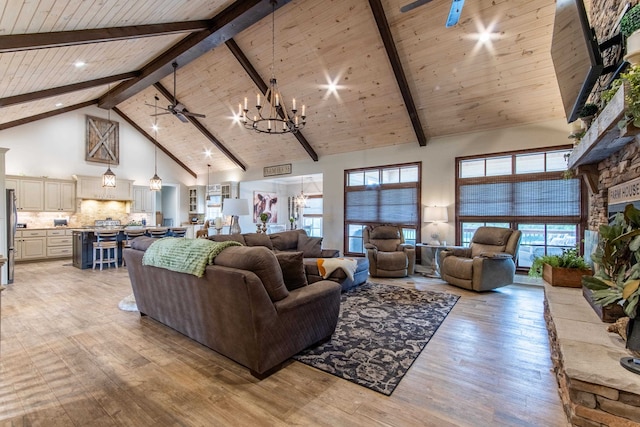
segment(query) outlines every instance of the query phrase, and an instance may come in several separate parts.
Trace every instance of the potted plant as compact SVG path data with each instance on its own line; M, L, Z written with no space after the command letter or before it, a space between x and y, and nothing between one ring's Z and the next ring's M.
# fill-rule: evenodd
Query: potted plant
M572 249L564 249L561 255L544 255L535 257L529 271L529 275L533 277L543 277L545 281L553 286L574 287L582 287L582 277L586 275L590 276L593 272L582 256L579 255L576 247Z
M600 225L599 230L599 241L596 250L592 256L593 261L599 266L593 277L584 277L582 281L583 285L592 290L591 294L594 302L603 306L611 304L621 304L625 314L633 320L637 314L637 306L640 299L640 211L630 204L625 207L624 213L617 213L608 225Z
M619 78L615 79L612 83L609 89L602 92L601 98L606 104L610 101L624 83L626 87L625 98L626 106L623 119L618 124L619 129L625 129L630 123L640 129L640 65L633 65L625 72L620 74Z
M640 60L640 32L637 31L640 29L640 4L633 7L625 13L620 22L620 32L626 39L626 54L624 59L633 64L637 64Z
M593 120L599 109L598 105L591 103L585 103L585 104L579 113L579 118L583 121L585 130L589 128Z

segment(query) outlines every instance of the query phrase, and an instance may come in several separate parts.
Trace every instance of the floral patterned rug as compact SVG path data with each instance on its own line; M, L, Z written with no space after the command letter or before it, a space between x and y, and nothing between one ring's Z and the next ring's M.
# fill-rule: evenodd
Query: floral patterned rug
M330 341L319 346L307 349L293 357L298 361L386 395L390 395L429 341L457 301L459 296L445 293L407 289L394 286L368 282L342 294L340 313L336 330Z

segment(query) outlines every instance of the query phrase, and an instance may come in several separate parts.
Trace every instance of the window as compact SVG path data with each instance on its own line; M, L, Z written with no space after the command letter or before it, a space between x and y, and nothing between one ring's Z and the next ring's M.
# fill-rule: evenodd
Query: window
M586 223L586 189L579 178L563 179L563 171L567 169L565 155L571 151L569 147L505 153L489 156L457 159L456 199L457 241L463 245L468 245L476 229L483 225L514 228L523 231L518 259L518 268L524 270L531 266L533 258L539 255L560 253L563 249L576 247Z
M365 226L391 223L401 225L405 239L409 243L415 243L419 239L420 222L420 162L410 164L392 165L369 168L349 170L345 170L345 254L364 254L362 232Z
M302 226L309 236L318 237L322 237L323 223L322 219L323 211L323 200L321 195L310 195L308 198L302 212Z

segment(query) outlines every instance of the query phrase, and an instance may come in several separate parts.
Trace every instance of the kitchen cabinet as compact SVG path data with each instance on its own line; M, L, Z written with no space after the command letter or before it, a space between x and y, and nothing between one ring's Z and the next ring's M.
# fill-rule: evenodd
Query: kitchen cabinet
M16 190L17 206L18 211L31 211L36 212L44 210L44 179L12 176L7 176L5 180L5 187L8 189L12 189Z
M154 206L154 197L155 193L151 191L149 187L145 186L133 186L133 200L131 212L134 213L152 213L155 211Z
M76 204L75 189L75 182L71 181L60 181L44 180L44 211L60 211L71 212L75 211Z
M205 214L205 186L192 186L188 188L189 194L189 214Z
M77 179L76 196L78 199L101 200L108 200L129 201L133 200L133 181L117 179L115 188L106 188L102 187L102 177L78 176Z
M72 230L64 229L57 229L53 230L47 230L47 235L46 254L48 258L71 257L73 253L73 243Z
M16 233L15 246L16 244L16 260L29 260L42 259L46 258L46 243L47 235L46 230L18 230Z

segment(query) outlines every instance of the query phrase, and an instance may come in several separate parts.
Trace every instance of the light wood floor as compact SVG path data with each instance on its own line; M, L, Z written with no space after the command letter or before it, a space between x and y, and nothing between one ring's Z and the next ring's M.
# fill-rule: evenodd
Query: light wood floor
M49 426L125 425L130 426L267 426L294 425L369 426L567 426L551 367L547 335L543 318L543 291L540 287L515 285L484 294L470 293L421 276L383 281L424 290L445 291L463 295L390 398L294 361L263 381L253 378L246 369L166 327L136 313L118 310L117 303L131 292L126 269L96 271L76 269L66 260L17 265L15 272L16 282L2 293L0 365L0 426L44 425Z

